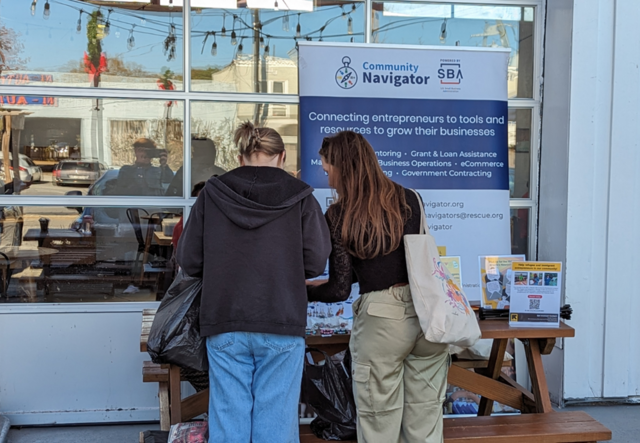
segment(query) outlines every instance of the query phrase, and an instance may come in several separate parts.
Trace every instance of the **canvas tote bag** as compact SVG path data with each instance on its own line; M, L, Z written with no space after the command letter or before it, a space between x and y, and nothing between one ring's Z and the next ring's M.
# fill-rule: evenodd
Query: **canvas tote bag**
M454 281L445 266L441 263L435 240L429 231L421 198L418 193L414 190L419 202L421 217L420 234L409 234L404 236L404 241L409 283L413 301L421 327L426 339L431 342L454 345L465 348L473 346L481 337L481 332L475 315L462 289Z

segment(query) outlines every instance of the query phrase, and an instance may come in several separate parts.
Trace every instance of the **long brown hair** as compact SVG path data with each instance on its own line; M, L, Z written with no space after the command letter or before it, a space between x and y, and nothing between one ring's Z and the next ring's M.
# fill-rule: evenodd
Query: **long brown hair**
M336 203L339 210L338 217L342 219L341 237L344 247L353 255L361 259L368 259L387 254L397 249L401 243L406 220L410 216L411 210L406 201L404 189L386 176L379 165L376 155L372 147L362 135L351 131L342 131L335 135L324 139L319 153L334 169L335 178L334 183L338 196Z

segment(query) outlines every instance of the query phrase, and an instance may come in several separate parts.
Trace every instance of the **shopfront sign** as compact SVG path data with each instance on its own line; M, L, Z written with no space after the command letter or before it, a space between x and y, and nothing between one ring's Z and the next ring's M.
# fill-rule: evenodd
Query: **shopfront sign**
M33 96L26 96L4 95L0 95L0 105L30 105L53 106L57 106L57 98L53 97Z
M53 75L49 74L7 74L5 75L0 75L0 85L24 85L29 84L35 82L44 82L49 83L53 82Z
M325 210L332 201L332 194L318 154L323 139L345 129L363 134L374 148L384 173L394 181L419 191L423 198L431 231L440 246L446 247L447 254L461 257L463 285L470 300L481 300L477 256L510 254L509 174L507 140L508 113L507 102L507 67L509 51L504 49L417 47L382 45L347 45L326 43L299 43L301 178L316 189L315 195Z

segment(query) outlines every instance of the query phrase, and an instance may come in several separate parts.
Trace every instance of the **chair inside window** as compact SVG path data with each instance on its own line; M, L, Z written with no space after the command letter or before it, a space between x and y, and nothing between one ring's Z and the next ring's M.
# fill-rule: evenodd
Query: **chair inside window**
M181 216L179 214L168 211L160 211L149 214L145 209L139 208L128 208L126 212L130 223L132 224L138 245L138 250L136 256L136 266L139 262L140 269L139 274L139 281L141 285L144 280L145 266L148 262L150 256L159 256L161 252L160 246L153 243L155 228L160 225L164 219L170 216ZM143 220L148 221L145 226Z

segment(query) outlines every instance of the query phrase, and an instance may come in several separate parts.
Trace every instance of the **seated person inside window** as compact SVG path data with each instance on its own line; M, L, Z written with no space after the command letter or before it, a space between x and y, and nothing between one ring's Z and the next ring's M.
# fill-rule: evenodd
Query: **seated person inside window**
M215 144L211 139L205 138L197 138L193 137L191 141L192 154L191 179L191 185L192 189L198 182L205 182L213 176L223 175L226 171L215 164L217 153ZM180 167L177 171L166 192L167 196L183 196L183 167Z
M146 138L140 138L135 141L133 145L135 157L135 161L133 165L126 165L121 167L118 175L115 195L159 196L163 195L163 189L161 181L161 169L151 165L152 159L160 155L155 143L153 140Z

